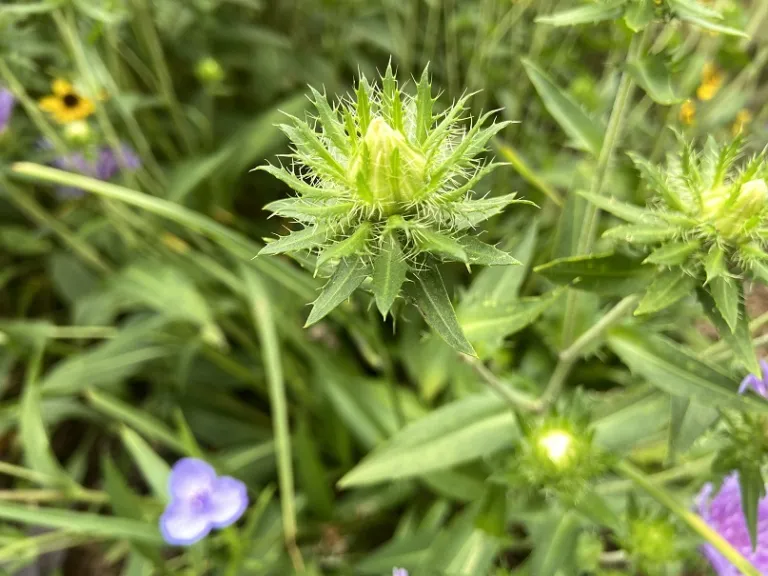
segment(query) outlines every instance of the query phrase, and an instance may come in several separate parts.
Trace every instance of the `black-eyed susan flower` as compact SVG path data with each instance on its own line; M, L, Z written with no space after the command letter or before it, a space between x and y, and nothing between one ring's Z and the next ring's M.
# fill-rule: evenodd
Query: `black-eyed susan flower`
M713 63L709 62L704 65L702 72L702 81L697 90L697 97L702 101L708 101L716 96L723 84L724 76L720 69Z
M39 103L41 108L45 111L51 114L55 121L61 124L65 124L85 119L91 115L95 109L93 101L77 92L73 86L67 81L63 79L56 79L52 85L52 95L42 98Z
M682 124L690 126L695 122L696 110L696 103L689 99L681 104L679 112L679 119Z

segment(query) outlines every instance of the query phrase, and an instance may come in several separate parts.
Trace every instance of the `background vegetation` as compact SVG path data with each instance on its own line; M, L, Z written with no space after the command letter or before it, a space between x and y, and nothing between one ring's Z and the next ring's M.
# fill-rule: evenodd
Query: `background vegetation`
M740 133L750 154L761 151L768 134L768 3L760 1L380 0L42 0L0 4L0 85L13 93L16 104L0 143L0 572L38 574L386 574L401 566L414 575L703 574L710 569L698 550L703 541L718 545L747 574L760 574L692 513L700 486L735 469L752 471L746 510L753 528L761 494L765 401L737 393L739 380L755 371L767 306L758 283L733 281L738 337L713 306L703 309L695 296L699 280L665 284L642 315L631 315L657 268L641 266L620 235L600 236L621 221L578 194L587 191L638 206L654 201L654 183L637 169L627 151L657 164L680 149L675 131L702 150L707 136L724 145ZM289 151L278 123L311 112L308 84L336 99L352 93L360 74L376 79L390 61L407 93L428 64L437 113L471 90L468 114L497 109L496 120L515 120L492 139L488 156L508 163L476 186L478 195L516 193L536 205L516 204L482 225L483 239L511 253L522 265L493 267L446 263L440 269L460 325L479 358L457 354L404 299L384 321L368 292L360 289L320 323L302 328L324 279L314 276L312 257L256 256L265 240L293 225L282 218L267 219L262 207L291 193L279 180L256 168ZM157 529L170 468L182 456L196 456L248 484L251 505L240 523L188 548L169 548ZM56 117L56 102L40 105L58 78L89 103L79 122ZM550 429L569 433L578 452L563 470L535 441ZM104 150L113 151L118 168L108 175L84 164Z

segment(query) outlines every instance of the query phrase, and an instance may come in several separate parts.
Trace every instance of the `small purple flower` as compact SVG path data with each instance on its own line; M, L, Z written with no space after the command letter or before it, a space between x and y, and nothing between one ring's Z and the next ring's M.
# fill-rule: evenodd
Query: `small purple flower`
M393 571L392 576L409 576L407 570L402 568L394 568Z
M174 465L169 478L170 501L160 518L159 525L164 540L171 545L189 545L199 541L209 534L212 528L223 528L231 525L241 517L248 505L247 489L244 483L229 476L218 477L212 467L204 461L193 458L183 458Z
M757 546L753 553L750 537L742 508L740 487L738 473L734 472L726 478L717 494L712 497L713 485L708 483L702 489L697 499L699 513L706 523L716 531L759 570L763 574L768 574L768 497L764 497L758 505ZM740 572L710 544L705 544L701 550L719 576L740 576Z
M0 133L2 133L7 127L10 121L15 104L15 99L12 93L4 88L0 88Z
M102 146L95 158L88 158L81 152L74 152L55 158L50 164L59 169L77 173L93 178L105 181L110 180L120 172L121 166L121 158L110 148ZM132 171L138 169L141 165L140 157L128 146L122 143L121 147L123 166L127 170ZM81 197L84 193L81 189L70 187L58 187L57 196L61 199L76 198ZM43 142L42 147L48 149L52 147L49 142Z
M749 389L751 389L764 398L768 398L768 362L761 360L760 363L761 371L761 375L751 374L744 378L741 383L739 390L740 395L744 393Z

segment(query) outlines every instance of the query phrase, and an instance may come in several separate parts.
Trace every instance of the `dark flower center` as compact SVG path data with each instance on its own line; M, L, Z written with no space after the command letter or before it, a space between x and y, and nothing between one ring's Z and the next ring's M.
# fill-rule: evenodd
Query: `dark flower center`
M62 99L62 101L67 108L74 108L80 103L80 99L78 95L70 93L65 95Z

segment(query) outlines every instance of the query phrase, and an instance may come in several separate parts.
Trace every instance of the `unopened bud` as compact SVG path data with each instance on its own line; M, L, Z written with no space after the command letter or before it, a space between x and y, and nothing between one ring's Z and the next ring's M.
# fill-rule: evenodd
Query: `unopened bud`
M574 454L574 438L572 434L564 430L555 429L548 431L538 439L537 446L538 452L558 467L567 467Z
M739 236L748 221L760 215L768 205L768 187L763 179L756 179L745 183L739 189L735 198L731 198L735 190L723 186L704 194L702 216L711 221L720 234L726 238L733 238Z
M80 120L66 124L63 131L64 138L69 144L78 145L83 145L88 143L92 140L93 133L89 125L86 121Z
M206 57L198 62L196 68L195 73L198 79L204 84L219 84L224 78L224 71L218 61L211 57Z
M372 203L381 207L388 213L397 212L397 206L414 200L424 186L424 177L426 158L412 147L401 132L392 128L382 117L376 117L371 122L363 140L364 148L351 165L352 181L358 185L360 196Z

